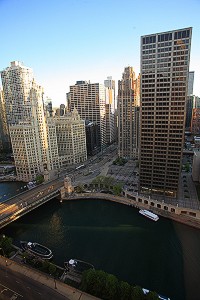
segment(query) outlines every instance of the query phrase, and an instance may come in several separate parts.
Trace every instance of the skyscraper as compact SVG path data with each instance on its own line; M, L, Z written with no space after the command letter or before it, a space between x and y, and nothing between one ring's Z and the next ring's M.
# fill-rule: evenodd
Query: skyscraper
M51 145L50 141L54 141L47 138L47 131L44 111L43 94L43 88L37 84L33 78L33 74L32 70L21 63L17 61L11 62L11 66L1 72L2 82L4 94L5 106L5 110L11 139L12 147L16 168L18 180L27 181L33 181L37 175L43 173L46 168L50 171L59 167L58 153L54 150L51 155Z
M6 113L8 125L14 124L18 124L19 121L27 121L27 117L29 120L31 115L30 94L30 90L32 86L33 77L33 73L32 69L25 66L19 61L13 61L10 66L2 71L1 72L2 83L4 95Z
M106 144L108 144L113 143L116 139L115 120L115 82L116 81L112 80L112 76L108 76L106 80L104 80L105 90L105 110L106 134Z
M194 71L190 71L189 73L188 86L188 96L193 95L193 91L194 77Z
M70 93L67 94L68 104L67 102L67 107L71 112L75 107L80 115L81 119L88 120L92 121L99 126L100 134L100 143L102 148L106 143L106 125L105 118L106 114L105 107L105 87L103 84L86 82L87 81L77 81L75 85L70 86Z
M10 152L11 150L11 143L10 139L9 134L6 117L5 106L5 104L3 92L0 88L0 152Z
M138 155L138 136L139 132L138 129L139 113L139 108L136 104L135 89L135 73L132 67L126 67L122 76L122 80L118 80L118 156L126 158L136 158Z
M185 117L185 113L187 93L190 53L192 28L187 28L183 29L148 35L141 37L141 133L140 156L140 192L165 194L171 196L176 196L181 168L182 151L184 139Z

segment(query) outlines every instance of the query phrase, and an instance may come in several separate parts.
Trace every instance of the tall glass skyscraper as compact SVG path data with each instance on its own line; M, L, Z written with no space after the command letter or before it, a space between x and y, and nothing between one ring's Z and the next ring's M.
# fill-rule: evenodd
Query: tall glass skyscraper
M141 125L140 134L141 138L140 149L140 191L150 194L162 194L175 197L177 193L179 178L181 170L181 163L184 138L185 119L189 66L192 28L187 28L183 29L148 35L141 37Z

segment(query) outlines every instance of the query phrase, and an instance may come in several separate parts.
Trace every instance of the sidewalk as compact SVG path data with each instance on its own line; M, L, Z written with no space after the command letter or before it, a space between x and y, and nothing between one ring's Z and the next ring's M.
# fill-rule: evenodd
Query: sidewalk
M14 271L22 274L26 276L47 286L52 289L55 289L55 283L57 288L56 291L60 294L67 297L68 299L73 300L96 300L100 299L93 296L92 296L74 288L57 280L56 281L51 277L41 272L31 268L28 268L28 266L21 264L9 259L6 259L7 261L7 268ZM5 257L0 256L0 265L4 266L5 267Z

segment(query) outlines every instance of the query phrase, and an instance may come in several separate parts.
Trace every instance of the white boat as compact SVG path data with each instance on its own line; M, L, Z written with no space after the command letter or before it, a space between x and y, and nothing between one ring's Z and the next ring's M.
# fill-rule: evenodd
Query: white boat
M25 251L29 251L31 253L44 259L51 259L53 256L52 251L48 248L40 244L36 243L29 242L25 241L20 241L21 248Z
M159 299L164 300L169 300L171 299L165 296L163 296L159 294L157 294ZM147 289L142 288L144 294L147 295L150 291Z
M139 213L154 221L158 221L159 219L159 217L155 214L147 210L140 210Z
M77 272L78 273L82 273L86 270L90 269L94 269L94 266L91 264L87 262L75 259L70 259L69 261L65 262L64 263L65 269L71 271Z

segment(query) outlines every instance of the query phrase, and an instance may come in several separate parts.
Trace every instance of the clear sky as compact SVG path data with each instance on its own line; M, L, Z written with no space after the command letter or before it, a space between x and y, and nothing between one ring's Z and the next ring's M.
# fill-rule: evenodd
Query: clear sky
M44 87L46 96L51 97L54 107L65 102L65 95L69 90L69 86L74 84L78 80L88 80L102 83L107 76L112 76L115 81L119 80L125 66L133 66L138 75L140 64L140 36L142 35L189 27L193 27L192 44L190 66L190 71L195 71L194 94L200 97L200 0L170 0L166 1L156 0L57 0L0 0L1 41L0 46L0 71L9 66L11 61L16 60L22 61L25 65L33 69L36 81Z

